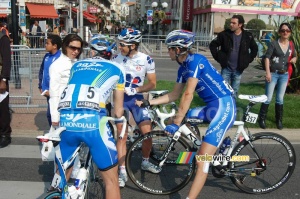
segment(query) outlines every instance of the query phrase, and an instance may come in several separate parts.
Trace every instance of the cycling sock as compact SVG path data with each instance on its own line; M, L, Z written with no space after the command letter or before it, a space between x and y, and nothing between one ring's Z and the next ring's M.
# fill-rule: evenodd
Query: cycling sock
M149 158L146 158L142 157L142 163L148 163L149 162Z
M126 167L124 166L119 166L119 169L120 173L124 174L128 174L126 172Z

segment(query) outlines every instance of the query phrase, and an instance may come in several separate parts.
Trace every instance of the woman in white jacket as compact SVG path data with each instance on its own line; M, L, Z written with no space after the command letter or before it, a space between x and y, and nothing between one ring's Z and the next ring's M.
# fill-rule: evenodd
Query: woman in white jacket
M49 101L51 117L52 122L52 126L59 126L59 120L60 116L58 110L57 111L60 97L68 82L70 74L70 70L74 62L76 62L83 50L83 41L81 37L75 34L69 34L63 39L62 48L62 53L60 57L52 64L49 70L50 82L49 89L50 93L50 97Z

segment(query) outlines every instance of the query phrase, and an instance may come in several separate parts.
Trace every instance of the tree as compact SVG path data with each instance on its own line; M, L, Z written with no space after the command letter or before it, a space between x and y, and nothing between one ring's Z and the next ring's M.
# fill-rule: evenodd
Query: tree
M230 26L231 18L229 18L225 20L224 29L224 30L229 29L230 29Z
M258 39L260 35L260 30L265 29L266 29L266 26L265 22L260 19L252 19L247 23L245 28L250 30L249 31L253 34L254 37Z
M260 19L252 19L247 23L246 28L248 29L252 29L259 30L266 29L266 25L264 21Z

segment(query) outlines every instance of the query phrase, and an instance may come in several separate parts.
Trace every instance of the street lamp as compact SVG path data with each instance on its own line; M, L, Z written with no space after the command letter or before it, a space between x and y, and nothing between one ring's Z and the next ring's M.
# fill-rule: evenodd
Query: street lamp
M165 24L162 24L163 20L166 19L166 15L165 10L168 6L168 3L164 2L162 4L159 0L159 2L152 2L151 6L155 11L154 10L153 21L153 27L155 24L155 27L157 28L153 29L156 33L157 34L159 30L158 29L158 25L161 24L161 28L159 28L163 31L163 35L166 29L167 31L167 26L166 28Z

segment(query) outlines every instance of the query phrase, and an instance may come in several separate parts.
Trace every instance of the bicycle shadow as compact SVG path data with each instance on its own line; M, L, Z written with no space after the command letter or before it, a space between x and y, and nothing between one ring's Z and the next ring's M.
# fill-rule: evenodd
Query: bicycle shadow
M46 193L48 188L49 188L53 178L54 174L54 161L41 161L41 163L38 167L38 173L41 177L41 181L44 182L44 190L43 190L41 195L36 198L38 199L45 199L41 196L43 196L45 192ZM39 145L40 151L42 148L42 143L40 143Z

